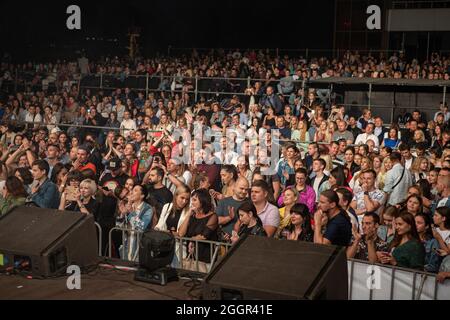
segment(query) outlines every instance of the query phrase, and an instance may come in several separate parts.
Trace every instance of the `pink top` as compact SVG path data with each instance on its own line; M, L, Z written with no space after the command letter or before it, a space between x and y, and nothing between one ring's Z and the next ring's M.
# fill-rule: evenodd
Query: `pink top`
M299 194L298 203L300 203L305 204L308 208L311 215L315 214L314 213L315 208L316 196L314 189L310 186L306 185L304 190ZM283 192L278 199L277 203L280 207L283 206L284 196L284 192Z

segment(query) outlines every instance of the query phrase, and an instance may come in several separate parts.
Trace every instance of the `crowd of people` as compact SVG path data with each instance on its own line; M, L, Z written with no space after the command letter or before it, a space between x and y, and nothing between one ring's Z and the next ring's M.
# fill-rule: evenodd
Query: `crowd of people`
M68 61L15 63L4 61L0 64L0 88L3 83L17 83L32 92L34 88L47 88L52 84L58 89L78 81L81 76L91 74L111 76L110 81L104 80L103 87L124 85L124 87L143 88L147 85L152 89L168 91L182 90L191 90L195 87L208 99L208 92L215 93L223 92L254 95L259 95L262 88L272 85L278 94L287 96L291 95L291 99L298 98L301 81L315 80L320 78L337 77L380 78L450 80L450 58L436 52L432 53L429 60L420 62L416 59L407 59L405 52L392 52L390 56L383 52L377 53L361 53L357 51L346 51L335 57L308 57L288 55L278 56L267 50L226 50L218 49L207 52L198 52L195 48L192 52L170 56L160 56L151 58L139 57L132 60L126 57L105 57L90 61L83 57L77 61ZM248 87L247 78L256 79L259 84L254 92ZM327 91L323 90L318 92L318 97L325 101ZM151 78L150 83L144 83L147 73ZM134 76L144 77L139 83ZM200 79L196 84L195 77ZM96 86L101 86L97 81ZM183 100L187 97L179 97Z
M205 100L194 101L188 91L181 96L162 91L145 97L145 93L119 89L110 92L69 89L54 93L42 91L31 94L16 92L0 102L1 134L0 180L1 184L0 213L4 214L16 206L26 204L93 215L103 231L103 251L108 244L108 231L116 226L128 229L126 237L114 236L111 244L117 256L134 261L138 259L138 233L152 229L169 232L178 237L233 243L248 235L345 246L349 258L438 273L439 282L450 277L450 113L444 101L433 118L427 120L419 109L402 116L403 127L394 122L389 128L367 108L357 115L338 105L324 106L317 90L311 89L304 94L307 99L282 99L276 93L287 93L270 83L255 82L249 90L255 94L244 100L235 95L228 104ZM199 261L206 266L212 259L209 245L190 242L186 254L198 254ZM384 65L399 65L403 58L399 56ZM281 59L276 62L289 70L289 64ZM173 261L178 267L184 261Z

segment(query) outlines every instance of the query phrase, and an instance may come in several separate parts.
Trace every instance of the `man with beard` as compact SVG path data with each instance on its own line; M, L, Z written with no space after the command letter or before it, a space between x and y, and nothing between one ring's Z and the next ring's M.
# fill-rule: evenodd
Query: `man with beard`
M146 184L148 195L147 199L150 204L155 207L158 217L162 208L166 203L170 203L173 199L173 195L171 191L163 184L164 175L164 171L159 167L153 167L149 172L144 179L143 184Z

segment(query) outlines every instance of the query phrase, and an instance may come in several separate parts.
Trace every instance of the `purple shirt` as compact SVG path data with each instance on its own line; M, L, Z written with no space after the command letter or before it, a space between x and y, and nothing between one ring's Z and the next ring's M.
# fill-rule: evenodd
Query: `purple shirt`
M300 203L304 204L308 207L310 214L313 214L314 212L316 199L316 195L314 190L311 186L307 185L306 185L304 191L300 192L299 197L297 202ZM284 197L284 193L282 193L278 200L278 205L281 207L283 205Z
M277 207L267 202L266 205L262 211L258 213L258 215L261 220L263 224L263 226L272 226L278 228L278 227L280 223L280 218L279 211Z

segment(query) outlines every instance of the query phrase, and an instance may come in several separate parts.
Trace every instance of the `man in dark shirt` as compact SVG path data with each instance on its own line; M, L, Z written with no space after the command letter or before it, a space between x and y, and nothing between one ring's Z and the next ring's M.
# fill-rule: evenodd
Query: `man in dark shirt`
M290 139L291 137L291 130L290 128L285 126L285 121L284 117L280 116L278 116L276 121L277 127L274 129L279 131L279 139Z
M339 198L336 192L328 190L321 193L319 200L319 207L314 216L315 229L314 230L314 242L318 244L329 244L348 247L350 243L352 234L352 228L350 219L346 213L339 206ZM326 226L326 230L322 234L322 227Z
M98 222L102 228L103 232L102 243L107 247L108 237L110 229L115 226L115 214L117 203L117 199L114 195L114 192L117 187L123 187L129 177L122 172L122 161L118 158L113 158L107 163L106 167L110 172L105 174L100 178L99 185L100 190L103 194L103 198L101 204L101 208L98 214Z
M164 172L160 167L155 167L150 170L148 177L148 183L147 185L148 195L147 199L150 204L155 207L158 217L161 212L163 206L167 203L172 202L173 198L173 194L171 192L162 182L164 178Z

